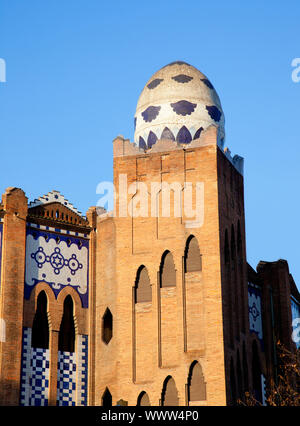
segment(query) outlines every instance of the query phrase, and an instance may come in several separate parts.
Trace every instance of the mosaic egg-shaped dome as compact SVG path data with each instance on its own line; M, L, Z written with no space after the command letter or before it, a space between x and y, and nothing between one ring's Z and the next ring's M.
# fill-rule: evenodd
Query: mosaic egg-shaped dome
M219 130L218 135L222 143L225 137L224 125L225 121L223 112L219 98L213 86L206 76L194 67L184 62L176 61L162 68L153 75L145 86L138 100L135 117L135 132L134 141L141 148L146 149L150 148L160 139L166 139L173 140L181 144L189 144L192 140L200 137L202 131L213 125L217 126Z

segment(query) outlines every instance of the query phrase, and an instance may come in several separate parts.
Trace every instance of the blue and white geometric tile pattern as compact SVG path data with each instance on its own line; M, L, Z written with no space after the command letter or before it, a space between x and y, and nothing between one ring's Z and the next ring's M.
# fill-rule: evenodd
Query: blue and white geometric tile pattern
M292 296L291 301L291 305L292 323L293 333L292 335L297 348L300 348L300 305L297 300L295 300Z
M88 258L89 240L68 235L64 235L33 228L28 226L27 228L26 243L25 285L25 298L28 299L34 286L39 282L45 282L50 285L56 297L64 286L72 286L78 293L81 299L83 307L88 307Z
M70 352L58 352L57 390L57 405L62 406L87 406L87 390L88 356L88 336L84 335L77 335L77 351L72 353Z
M49 349L33 348L31 346L31 328L23 328L22 360L21 369L21 385L20 404L24 406L48 406L49 388L49 363L50 359L49 354Z
M88 335L78 335L77 352L78 350L77 360L78 358L77 382L78 389L77 390L77 406L87 406L87 392L88 370Z
M249 318L249 322L250 330L256 333L262 343L263 335L262 317L261 302L261 292L260 288L252 283L248 283L248 298Z
M75 406L76 396L76 352L64 352L58 351L58 359L57 382L57 405L62 406Z

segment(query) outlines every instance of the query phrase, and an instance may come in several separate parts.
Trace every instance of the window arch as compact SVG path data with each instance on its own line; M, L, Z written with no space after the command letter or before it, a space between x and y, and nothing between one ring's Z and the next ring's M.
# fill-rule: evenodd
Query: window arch
M112 338L113 334L113 317L111 312L108 307L103 315L102 322L102 339L105 344L108 344Z
M193 235L188 238L186 245L184 258L185 272L201 271L202 269L202 263L200 251L197 239Z
M107 407L112 406L112 396L108 388L106 388L102 396L102 406L103 406Z
M175 287L176 285L176 272L172 254L168 251L167 251L163 254L160 267L160 286L163 287Z
M175 382L172 376L168 376L165 380L163 386L161 398L161 405L164 406L178 406L179 402L178 395L178 393Z
M189 370L188 381L188 400L191 401L197 401L206 400L206 384L204 380L204 377L201 366L198 361L194 361L191 365Z
M152 302L152 291L149 277L148 272L146 267L142 265L138 270L135 285L135 303L146 302Z
M73 312L73 302L72 297L69 295L65 297L64 303L63 314L60 326L59 335L58 346L58 350L62 352L75 352L75 326Z
M41 291L38 296L37 301L37 306L33 322L32 329L32 339L31 344L33 348L37 348L48 349L49 347L49 328L47 310L47 305L48 303L46 293L43 291Z
M139 395L137 401L137 406L151 406L150 401L148 394L144 391L142 391Z

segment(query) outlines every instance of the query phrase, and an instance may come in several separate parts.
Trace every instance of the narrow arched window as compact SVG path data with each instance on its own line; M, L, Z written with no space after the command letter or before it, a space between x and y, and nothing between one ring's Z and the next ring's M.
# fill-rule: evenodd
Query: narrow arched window
M185 251L184 261L185 265L185 272L201 271L202 269L201 255L197 239L193 236L190 236L187 241Z
M152 292L151 288L150 281L147 269L145 266L141 266L138 270L137 275L135 286L135 303L146 302L151 302L152 300Z
M164 406L178 406L179 402L178 397L178 393L174 379L170 376L168 376L165 380L163 386L161 398L161 405Z
M107 308L103 316L102 321L102 339L105 344L108 344L112 338L113 334L113 317L111 311Z
M112 406L112 396L108 388L106 388L102 396L102 406L107 407Z
M75 344L75 328L73 312L73 302L72 297L68 295L65 299L64 303L64 307L62 320L60 325L59 336L58 346L58 350L62 352L74 352Z
M137 402L137 406L151 406L150 401L148 394L144 391L143 391L139 394Z
M31 343L33 348L37 348L48 349L49 347L49 328L47 310L47 297L44 291L41 291L38 296L37 301L37 306L33 322L32 329L32 341Z
M163 254L160 269L160 286L163 287L171 287L176 286L176 274L175 267L172 254L168 251L167 251Z
M231 259L234 260L236 255L236 251L235 238L234 226L232 224L231 229Z
M188 400L191 401L199 401L206 400L206 386L201 366L198 361L194 361L191 365L190 367L188 379Z

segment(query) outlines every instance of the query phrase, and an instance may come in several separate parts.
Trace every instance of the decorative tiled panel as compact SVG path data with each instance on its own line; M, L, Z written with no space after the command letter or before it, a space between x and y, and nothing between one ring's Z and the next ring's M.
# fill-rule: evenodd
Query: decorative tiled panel
M77 406L87 405L87 391L88 369L88 335L78 335L78 342L77 347L78 353L77 357L78 361L77 378Z
M26 406L44 406L48 405L49 385L49 349L33 348L31 346L31 328L24 328L23 331L22 357L21 374L21 385L20 404Z
M248 283L248 299L249 319L250 331L255 332L262 343L263 339L262 315L261 298L261 291L259 287L251 283Z
M88 369L88 335L78 335L77 337L76 352L71 353L58 351L57 389L57 405L64 406L87 406L87 391Z
M76 406L76 352L64 352L58 351L58 360L57 383L57 405L62 406Z
M292 296L291 301L291 306L292 320L293 334L293 338L297 348L300 348L300 305Z
M27 226L26 247L25 294L25 298L28 299L33 288L38 282L45 282L50 285L56 297L64 286L71 286L76 289L81 299L83 307L88 307L88 258L89 240L65 234L53 233Z

